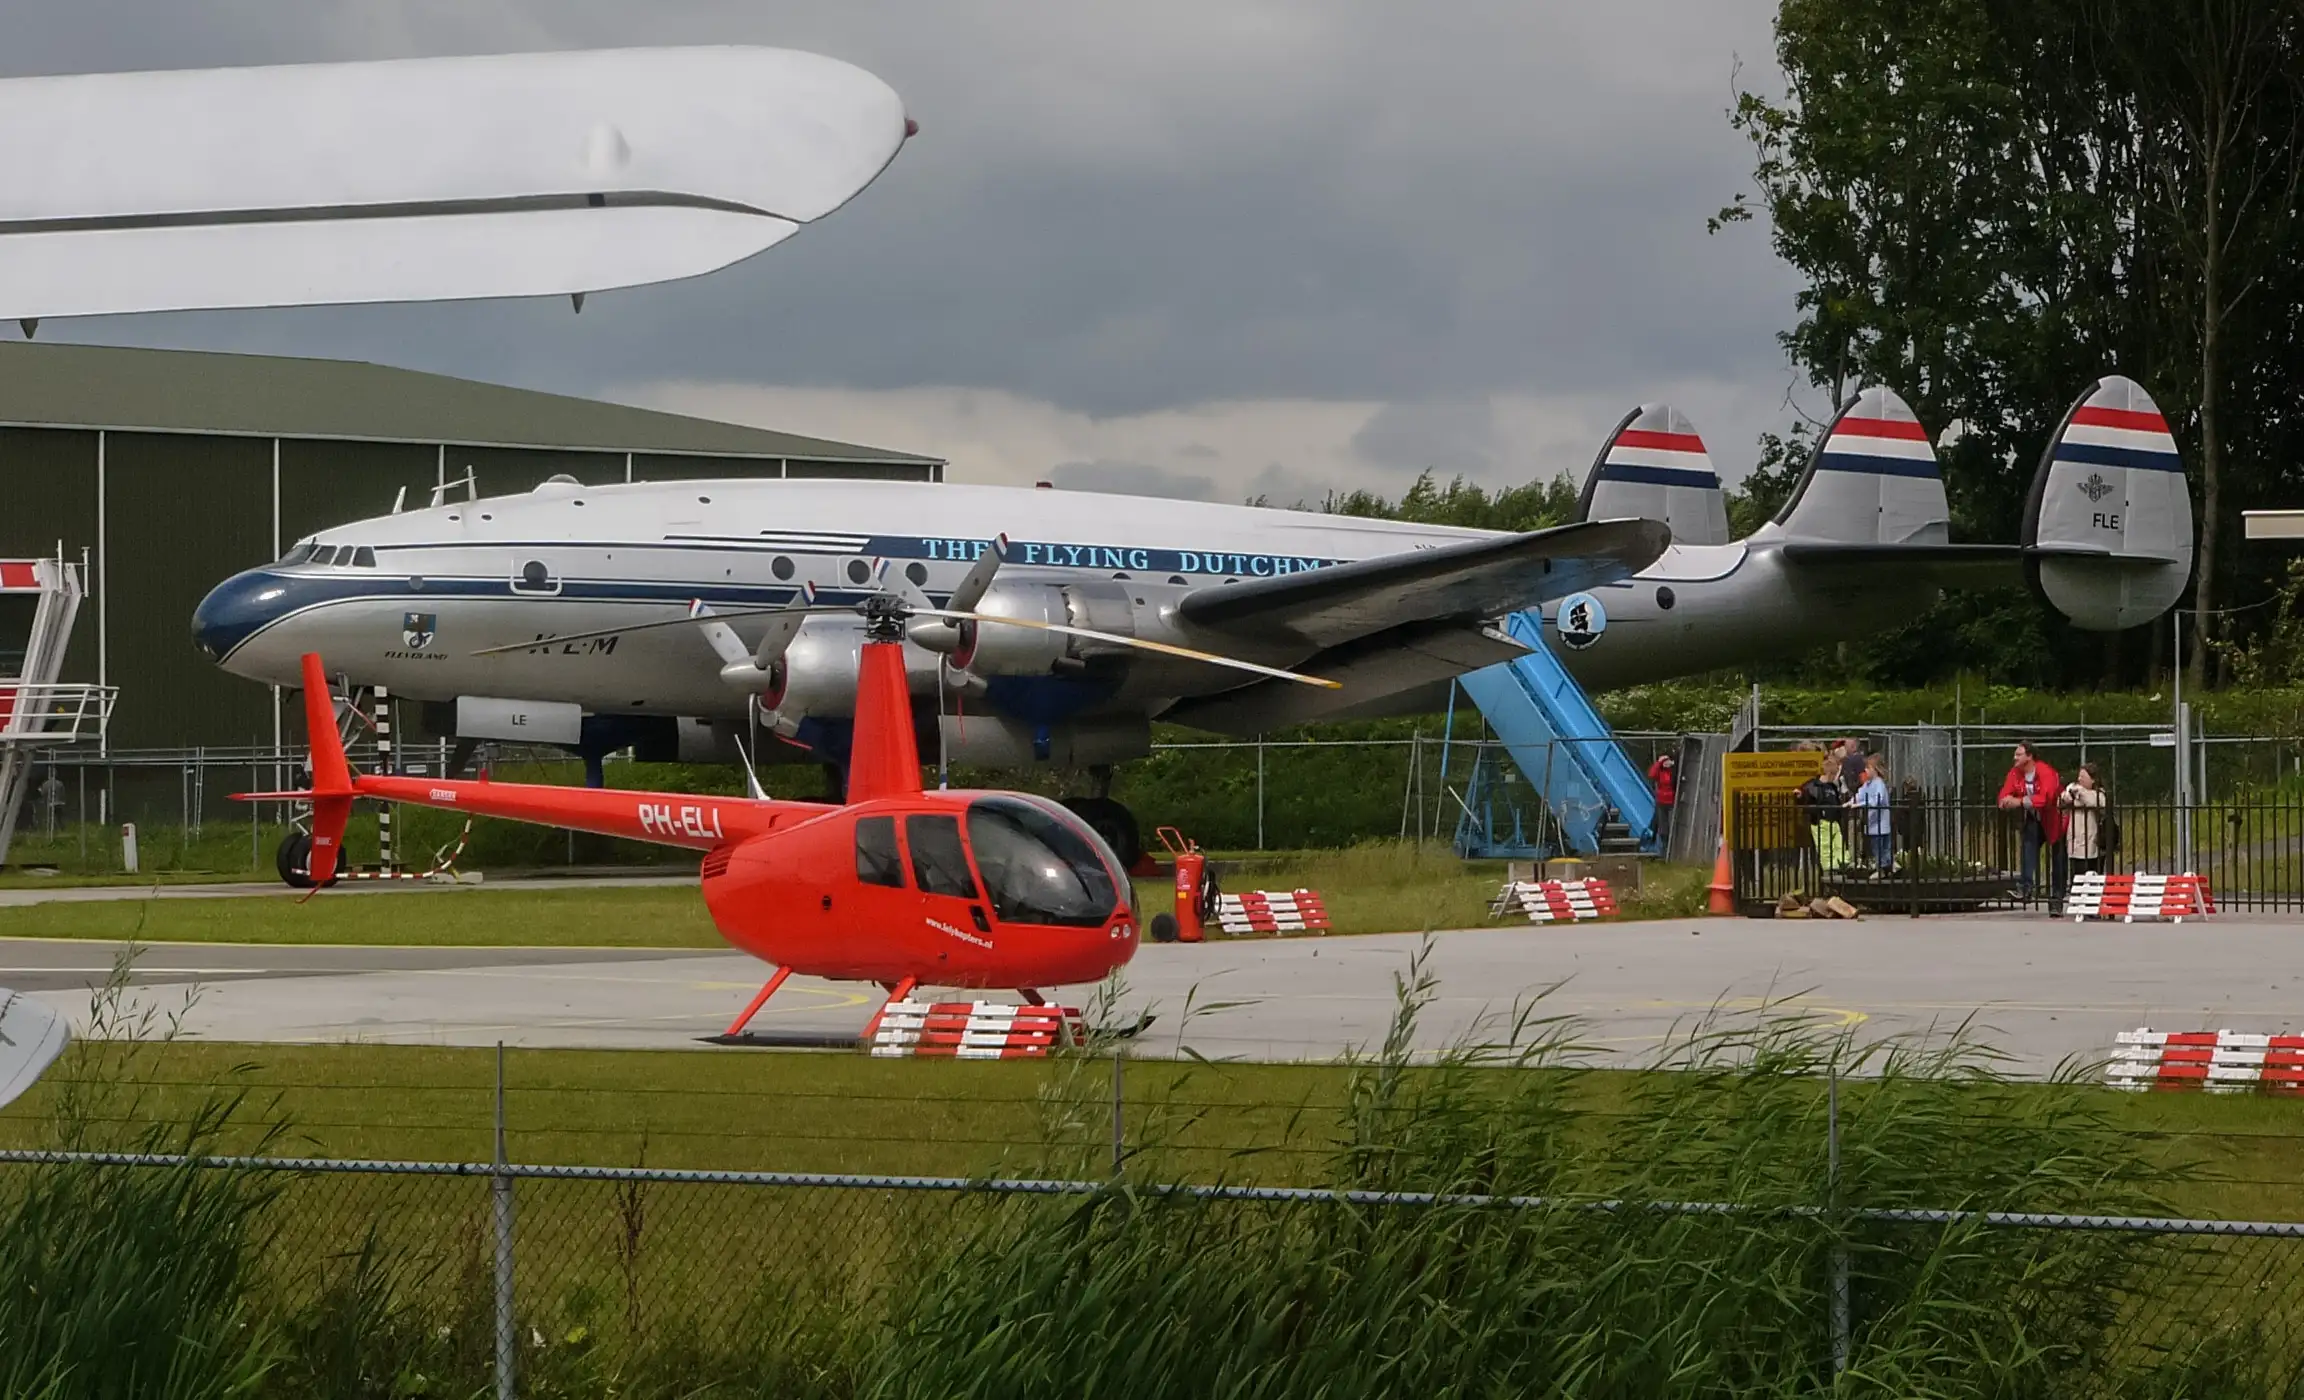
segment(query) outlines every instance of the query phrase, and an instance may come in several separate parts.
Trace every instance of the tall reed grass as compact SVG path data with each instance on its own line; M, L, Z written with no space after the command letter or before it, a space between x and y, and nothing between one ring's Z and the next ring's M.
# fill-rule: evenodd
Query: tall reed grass
M2271 1240L2269 1253L2141 1235L1881 1221L1857 1212L1900 1208L2149 1213L2181 1164L2143 1155L2078 1078L2017 1085L1964 1033L1926 1045L1875 1041L1778 1011L1702 1019L1673 1040L1654 1074L1627 1078L1580 1072L1576 1026L1544 1014L1541 996L1438 1058L1411 1053L1416 1022L1436 991L1420 957L1400 979L1398 1012L1384 1046L1350 1067L1348 1093L1303 1105L1286 1136L1295 1177L1325 1194L1292 1201L1201 1200L1162 1190L1189 1159L1204 1180L1209 1125L1190 1076L1161 1079L1117 1167L1085 1131L1108 1112L1113 1063L1095 1046L1046 1092L1043 1175L1111 1179L1094 1195L1031 1197L540 1182L522 1186L521 1393L539 1397L931 1397L1564 1395L1584 1397L1903 1396L2275 1396L2304 1394L2304 1252ZM256 1171L0 1168L0 1395L380 1399L483 1395L491 1390L488 1240L476 1183L453 1179L290 1179ZM135 1044L84 1046L56 1125L59 1146L104 1146L128 1077L103 1065ZM233 1124L266 1123L268 1108L223 1085L179 1126L126 1145L200 1152ZM1412 1191L1456 1199L1412 1206L1380 1196Z
M0 1393L10 1397L151 1397L155 1400L214 1400L258 1394L276 1359L274 1330L251 1306L255 1259L266 1238L265 1212L274 1192L263 1177L187 1166L131 1171L69 1164L7 1170L0 1178ZM143 1046L174 1034L174 1022L126 1008L126 956L93 1003L93 1026L69 1063L53 1119L54 1145L63 1150L203 1155L224 1133L246 1127L252 1107L245 1094L221 1085L172 1122L153 1123L137 1106L135 1062Z
M1336 1198L1315 1203L1200 1202L1148 1189L1161 1178L1156 1142L1104 1196L1028 1204L960 1239L895 1302L887 1342L872 1352L860 1392L874 1397L1520 1395L1626 1396L2287 1394L2297 1364L2250 1342L2264 1318L2174 1311L2206 1276L2186 1246L2144 1236L1873 1223L1848 1218L1853 1206L2133 1213L2154 1209L2166 1169L2144 1161L2079 1082L2013 1086L1964 1035L1930 1048L1872 1042L1788 1014L1709 1020L1683 1035L1665 1056L1672 1070L1605 1093L1570 1067L1574 1028L1528 1014L1426 1065L1410 1059L1411 1027L1434 988L1420 969L1402 982L1400 1012L1386 1047L1358 1069L1319 1180ZM1346 1190L1546 1197L1541 1208L1352 1203ZM1835 1366L1832 1286L1844 1269L1850 1298L1845 1367ZM1855 1076L1839 1097L1839 1169L1831 1166L1832 1076Z

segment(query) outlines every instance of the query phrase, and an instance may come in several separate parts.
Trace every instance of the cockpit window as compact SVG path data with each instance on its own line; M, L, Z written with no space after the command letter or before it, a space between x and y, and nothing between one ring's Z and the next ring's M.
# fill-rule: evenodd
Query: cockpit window
M282 566L293 566L305 563L311 559L315 551L315 545L310 541L304 541L297 544L279 561Z
M997 918L1004 922L1044 925L1092 927L1101 925L1114 912L1116 892L1113 876L1092 841L1048 811L1012 798L985 798L971 804L967 816L969 841Z
M970 872L961 842L957 820L949 815L915 814L906 817L906 841L910 849L915 883L922 892L971 899L977 896L975 881Z
M337 547L324 545L316 548L314 552L312 562L324 566L333 565L336 561Z
M377 566L377 560L375 550L371 547L361 546L354 551L353 564L358 567L373 568Z

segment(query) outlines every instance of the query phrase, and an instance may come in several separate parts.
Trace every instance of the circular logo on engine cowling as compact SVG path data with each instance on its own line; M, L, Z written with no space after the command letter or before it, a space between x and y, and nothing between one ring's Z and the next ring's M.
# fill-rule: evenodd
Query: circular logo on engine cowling
M1562 642L1571 649L1581 650L1594 644L1606 629L1608 619L1600 600L1588 593L1576 593L1559 603L1555 618L1556 630Z

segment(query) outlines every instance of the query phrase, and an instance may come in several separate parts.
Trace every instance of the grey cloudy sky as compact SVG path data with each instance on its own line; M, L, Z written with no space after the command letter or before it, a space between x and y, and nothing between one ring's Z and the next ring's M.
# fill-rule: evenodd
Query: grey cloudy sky
M349 356L721 416L948 456L958 477L1235 499L1261 490L1285 501L1340 485L1396 490L1425 465L1495 484L1584 468L1602 432L1634 401L1667 397L1695 416L1725 476L1741 476L1758 430L1784 420L1791 376L1772 337L1790 319L1793 283L1751 225L1708 237L1703 219L1748 183L1749 154L1723 120L1738 80L1772 88L1768 0L1614 0L1609 4L1447 0L1166 0L1162 3L807 0L765 7L731 0L442 0L13 0L0 11L0 73L22 74L642 44L763 43L818 50L868 67L902 92L923 133L852 205L750 263L689 283L600 294L576 317L561 303L322 309L49 323L41 337Z

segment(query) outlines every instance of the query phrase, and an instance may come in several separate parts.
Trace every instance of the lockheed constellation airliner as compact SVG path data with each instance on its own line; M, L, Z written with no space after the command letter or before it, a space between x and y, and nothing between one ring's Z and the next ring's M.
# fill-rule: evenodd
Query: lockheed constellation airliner
M1628 414L1593 465L1579 523L1518 535L1286 510L1007 487L841 481L714 480L590 486L559 477L523 495L445 503L325 530L214 590L193 619L197 644L231 672L294 686L302 653L320 651L348 682L435 704L435 728L471 738L526 738L597 755L630 745L650 754L731 757L746 731L777 735L760 756L843 761L863 635L852 612L804 612L892 589L1000 623L915 619L905 654L923 756L966 764L1108 766L1147 753L1154 718L1239 735L1315 720L1435 708L1456 676L1521 654L1494 620L1540 607L1573 675L1595 691L1783 655L1909 618L1939 589L2033 583L2079 626L2112 630L2158 617L2190 575L2190 500L2168 428L2140 386L2112 376L2084 391L2042 456L2022 545L1953 545L1942 482L1928 435L1898 396L1865 389L1830 424L1792 498L1774 520L1743 540L1728 540L1717 475L1687 420L1660 404ZM1339 682L1327 689L1119 643L1121 638L1210 651ZM1127 858L1138 846L1133 818L1106 798L1079 805Z

